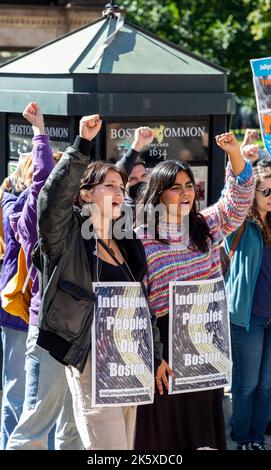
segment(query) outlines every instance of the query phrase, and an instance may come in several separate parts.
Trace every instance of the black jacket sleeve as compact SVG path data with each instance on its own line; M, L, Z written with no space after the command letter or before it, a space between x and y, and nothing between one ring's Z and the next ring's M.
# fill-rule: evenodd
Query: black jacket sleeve
M128 177L132 171L134 164L139 154L140 153L131 148L127 151L127 152L116 164L117 167L121 169L125 170L126 173Z
M59 254L66 249L65 242L68 243L69 235L74 228L75 220L79 218L74 214L73 207L73 203L74 197L78 194L80 186L80 181L90 161L90 153L93 143L78 136L75 141L72 147L68 147L61 159L48 178L40 193L38 201L38 227L42 245L45 250L52 245L59 244L58 253Z

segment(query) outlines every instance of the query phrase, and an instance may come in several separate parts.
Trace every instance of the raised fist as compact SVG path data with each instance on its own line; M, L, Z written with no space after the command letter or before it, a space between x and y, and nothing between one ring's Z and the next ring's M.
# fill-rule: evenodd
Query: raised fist
M83 116L80 121L79 129L79 133L80 137L82 137L90 141L94 139L100 130L102 125L102 121L97 113L96 115Z
M44 120L43 115L39 106L37 102L33 102L28 103L28 104L23 112L23 117L34 126L38 128L41 132L44 132Z
M140 151L146 146L150 145L152 142L154 137L154 133L153 130L148 127L140 127L135 130L134 140L132 146L135 150Z
M227 132L229 133L224 133L220 135L215 136L216 142L219 147L229 154L230 154L235 150L241 151L239 145L235 136L232 132Z

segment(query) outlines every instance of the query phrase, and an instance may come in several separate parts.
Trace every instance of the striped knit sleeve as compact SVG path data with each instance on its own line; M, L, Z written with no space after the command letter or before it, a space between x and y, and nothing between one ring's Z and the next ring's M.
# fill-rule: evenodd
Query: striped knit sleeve
M210 229L212 234L216 234L216 237L220 240L234 231L241 225L245 218L248 210L253 201L255 191L255 187L252 168L250 163L247 161L243 171L239 176L235 177L232 172L230 164L229 162L226 169L226 183L218 202L206 209L202 212Z

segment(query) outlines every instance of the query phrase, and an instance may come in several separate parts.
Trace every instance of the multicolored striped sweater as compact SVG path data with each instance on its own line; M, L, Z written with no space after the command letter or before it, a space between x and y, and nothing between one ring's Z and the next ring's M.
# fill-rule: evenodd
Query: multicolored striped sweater
M238 177L233 177L229 163L226 170L226 183L222 195L217 203L202 211L214 240L209 242L209 251L204 253L196 249L189 248L174 237L166 244L158 240L146 239L146 227L138 227L136 231L144 246L148 265L148 272L145 282L148 292L151 312L158 317L168 314L168 286L170 281L188 281L213 279L221 276L220 251L219 247L223 238L238 228L245 218L248 209L253 201L255 187L250 164L246 161L246 167Z

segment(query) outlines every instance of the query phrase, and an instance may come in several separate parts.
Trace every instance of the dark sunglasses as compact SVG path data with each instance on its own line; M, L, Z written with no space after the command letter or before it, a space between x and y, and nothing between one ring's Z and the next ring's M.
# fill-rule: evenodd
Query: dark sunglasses
M268 197L271 193L271 188L266 188L262 189L256 189L256 191L261 192L264 197Z

